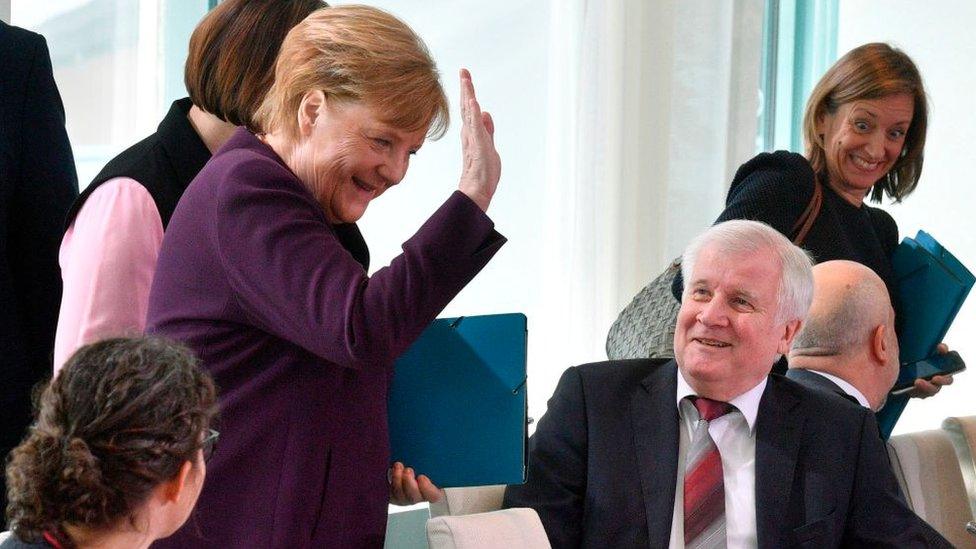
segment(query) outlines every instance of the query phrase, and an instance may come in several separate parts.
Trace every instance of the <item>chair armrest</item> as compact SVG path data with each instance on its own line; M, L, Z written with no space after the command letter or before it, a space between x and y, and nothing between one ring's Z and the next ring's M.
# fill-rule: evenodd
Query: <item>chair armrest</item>
M516 547L530 549L552 549L536 511L528 508L513 508L497 511L460 516L442 516L429 519L426 527L429 549L492 549L500 547Z
M451 488L445 489L445 497L439 501L430 505L430 512L432 517L465 515L500 510L506 485L493 485L477 487Z

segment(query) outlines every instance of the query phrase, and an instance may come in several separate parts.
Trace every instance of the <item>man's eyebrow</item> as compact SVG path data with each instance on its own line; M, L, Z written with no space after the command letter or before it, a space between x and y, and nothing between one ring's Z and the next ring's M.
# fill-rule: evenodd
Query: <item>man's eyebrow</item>
M731 294L737 297L741 297L746 299L749 301L756 301L756 294L747 290L738 288Z

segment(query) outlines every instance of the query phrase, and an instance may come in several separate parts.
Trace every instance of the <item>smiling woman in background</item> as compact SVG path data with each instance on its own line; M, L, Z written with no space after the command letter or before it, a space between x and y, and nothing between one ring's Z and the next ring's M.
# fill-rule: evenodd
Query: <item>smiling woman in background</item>
M422 41L403 22L380 10L359 6L341 6L315 12L290 32L279 53L274 83L257 115L258 134L239 129L187 189L166 233L149 302L148 329L184 341L197 352L221 389L222 447L211 468L197 514L200 535L185 527L162 547L382 547L390 497L387 398L393 362L489 260L504 242L485 213L500 178L500 161L494 147L492 118L481 112L467 71L461 73L463 167L458 188L403 246L403 253L369 277L367 248L356 225L371 201L402 180L411 158L429 137L440 137L448 124L448 105L435 65Z

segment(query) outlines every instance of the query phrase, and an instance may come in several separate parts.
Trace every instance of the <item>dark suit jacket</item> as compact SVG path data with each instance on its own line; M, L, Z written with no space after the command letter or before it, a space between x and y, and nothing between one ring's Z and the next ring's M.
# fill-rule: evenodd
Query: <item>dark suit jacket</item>
M51 63L44 37L0 22L0 187L0 460L21 440L30 421L30 388L51 373L53 345L61 294L61 283L58 254L65 214L78 193L76 172L64 125L65 120L62 102L53 78ZM6 491L0 474L0 511L4 508Z
M829 379L817 373L800 368L796 368L786 371L786 377L806 387L830 394L835 394L847 400L859 405L860 404L855 397L849 394L841 387Z
M677 476L679 421L676 399L677 370L674 361L641 359L571 367L563 376L531 441L527 484L506 489L505 507L533 507L539 514L553 547L667 547L669 543ZM758 546L763 548L790 547L888 546L901 547L950 546L901 502L872 414L868 410L805 388L780 376L772 375L763 394L756 422L756 493Z

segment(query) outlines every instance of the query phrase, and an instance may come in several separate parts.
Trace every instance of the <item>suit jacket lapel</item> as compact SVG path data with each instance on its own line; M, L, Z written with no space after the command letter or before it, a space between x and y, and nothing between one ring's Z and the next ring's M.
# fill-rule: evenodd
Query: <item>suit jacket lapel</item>
M670 538L677 474L677 462L679 438L679 423L676 403L677 377L677 366L673 360L657 368L643 380L642 387L637 389L632 398L630 410L639 469L639 476L647 520L648 538L650 547L668 547Z
M780 528L785 521L804 421L804 417L797 410L801 397L787 386L776 376L771 376L760 402L756 427L756 456L755 467L757 535L758 546L771 548L780 546L784 542Z

